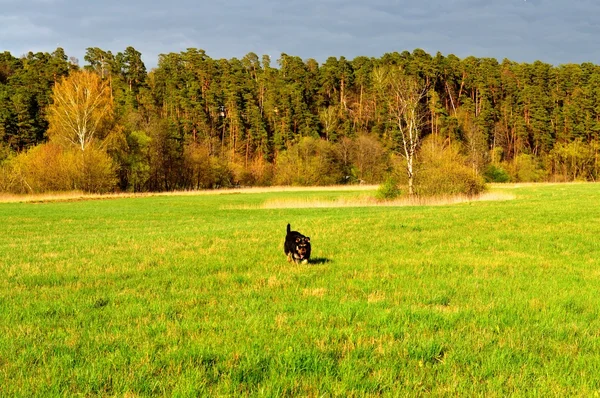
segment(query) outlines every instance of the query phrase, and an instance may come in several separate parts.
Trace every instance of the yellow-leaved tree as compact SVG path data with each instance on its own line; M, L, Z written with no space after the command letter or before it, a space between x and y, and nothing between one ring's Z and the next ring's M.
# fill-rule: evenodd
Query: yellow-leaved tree
M114 112L112 94L107 82L103 81L97 73L85 71L77 71L64 78L54 86L52 96L53 102L48 109L49 128L48 133L51 140L60 141L74 145L85 151L87 147L95 141L101 141L108 133L114 120Z
M115 124L115 119L112 92L107 82L94 72L84 71L76 71L55 84L52 95L52 102L48 108L48 118L49 124L48 135L50 139L50 144L58 144L64 149L59 153L65 175L70 175L69 184L61 184L62 189L74 189L92 192L105 192L114 188L116 181L116 169L113 161L106 151L106 147L111 141L109 137L119 130Z

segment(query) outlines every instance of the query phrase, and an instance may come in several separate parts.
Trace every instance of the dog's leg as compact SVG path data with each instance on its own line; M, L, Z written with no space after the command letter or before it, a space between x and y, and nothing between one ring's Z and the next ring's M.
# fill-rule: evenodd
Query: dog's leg
M291 252L287 254L287 260L288 262L292 262L292 254Z

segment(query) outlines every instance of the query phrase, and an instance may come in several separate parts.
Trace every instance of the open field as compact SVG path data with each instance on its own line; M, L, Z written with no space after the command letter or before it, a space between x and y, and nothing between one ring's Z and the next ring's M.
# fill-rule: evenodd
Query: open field
M493 200L431 206L314 207L305 203L353 203L364 199L365 191L301 191L159 196L64 202L0 204L0 396L100 395L105 396L245 396L486 395L592 396L600 391L600 184L497 186L492 191L513 200ZM287 264L282 249L286 223L312 237L314 262L308 265ZM297 206L269 206L264 204L288 202Z

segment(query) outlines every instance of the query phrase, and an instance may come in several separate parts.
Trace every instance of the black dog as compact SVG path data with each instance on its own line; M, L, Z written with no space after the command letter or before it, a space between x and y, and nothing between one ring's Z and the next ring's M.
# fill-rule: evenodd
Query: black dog
M296 263L301 262L304 264L308 263L311 253L311 247L310 238L296 231L291 231L290 223L287 226L287 232L284 244L284 250L289 262L293 261Z

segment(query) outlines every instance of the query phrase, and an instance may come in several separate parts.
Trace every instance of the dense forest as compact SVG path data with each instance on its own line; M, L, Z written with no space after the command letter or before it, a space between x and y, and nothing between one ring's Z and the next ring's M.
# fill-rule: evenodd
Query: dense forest
M450 181L456 175L490 181L556 181L595 180L600 174L600 66L589 63L554 66L538 61L532 64L485 58L431 55L421 50L388 53L379 58L359 57L352 59L329 57L324 63L283 54L274 62L268 57L250 53L239 59L212 59L201 49L160 55L157 67L148 72L139 52L130 46L117 54L97 48L87 48L83 67L60 48L52 53L32 53L19 57L0 52L0 190L20 193L78 189L93 191L153 191L208 188L244 185L307 185L349 183L379 183L393 175L403 182L414 175L417 192L427 192L427 181ZM80 86L88 94L97 88L98 102L93 104L93 129L84 130L88 136L70 137L65 131L73 125L64 116L70 113ZM416 94L414 108L407 107L406 92ZM405 117L411 108L412 118Z

